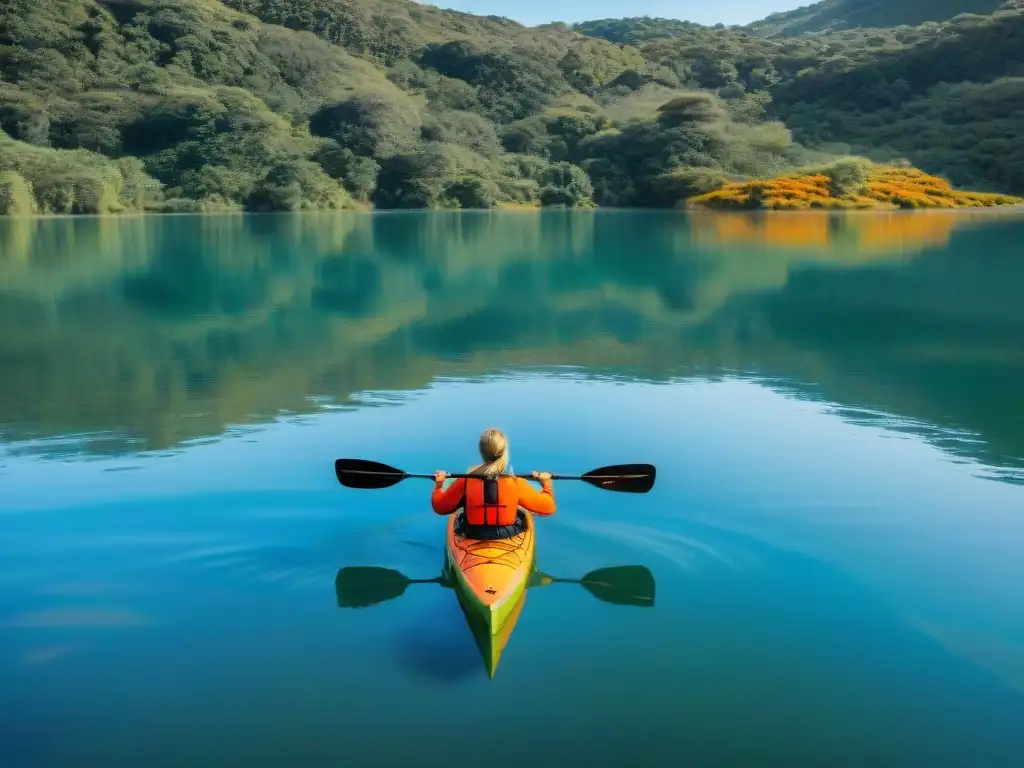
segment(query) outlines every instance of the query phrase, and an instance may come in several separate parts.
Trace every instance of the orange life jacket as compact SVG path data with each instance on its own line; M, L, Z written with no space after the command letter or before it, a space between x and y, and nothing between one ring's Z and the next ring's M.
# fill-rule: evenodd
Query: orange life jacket
M523 477L500 476L496 478L460 478L455 480L447 490L435 487L432 497L432 507L437 514L450 514L460 507L464 509L466 523L472 526L506 526L515 524L519 506L538 515L549 515L555 513L555 503L550 483L545 483L540 491L535 490Z

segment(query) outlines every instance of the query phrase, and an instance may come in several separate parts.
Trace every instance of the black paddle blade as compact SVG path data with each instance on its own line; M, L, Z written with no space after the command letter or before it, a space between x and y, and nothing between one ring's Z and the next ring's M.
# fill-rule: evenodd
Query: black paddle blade
M354 566L341 568L336 575L336 590L338 607L358 608L371 606L401 596L412 581L397 570L378 567Z
M656 474L656 468L649 464L627 464L608 466L593 470L581 476L582 480L596 487L606 490L631 493L647 493L654 486Z
M335 463L336 475L339 483L347 487L361 489L381 489L395 485L405 479L406 475L403 471L382 463L360 459L337 459Z
M655 583L652 573L644 566L620 566L598 569L587 574L579 581L585 589L600 600L613 604L646 607L654 607Z

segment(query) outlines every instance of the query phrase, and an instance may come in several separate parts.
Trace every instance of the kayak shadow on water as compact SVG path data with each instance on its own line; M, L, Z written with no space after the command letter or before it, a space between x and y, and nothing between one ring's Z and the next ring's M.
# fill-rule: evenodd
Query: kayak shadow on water
M337 605L341 608L365 608L398 598L413 584L434 584L454 592L461 611L482 659L488 676L493 679L499 662L525 604L529 590L560 583L578 584L597 599L614 605L653 608L655 601L655 583L652 573L645 566L631 565L601 568L590 572L580 579L556 578L534 569L527 585L507 618L501 625L491 628L470 607L454 579L443 570L439 576L428 579L411 579L395 569L365 566L342 567L336 574L335 582ZM428 641L417 646L414 662L418 670L447 681L468 678L474 671L463 664L450 643Z

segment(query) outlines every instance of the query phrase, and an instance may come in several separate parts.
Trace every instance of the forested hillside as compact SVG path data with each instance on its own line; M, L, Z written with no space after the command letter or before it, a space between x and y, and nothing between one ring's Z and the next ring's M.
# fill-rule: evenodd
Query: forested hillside
M999 191L1024 191L1013 135L1024 126L1021 104L1021 8L916 28L771 38L740 30L672 22L671 38L643 31L614 42L556 24L537 28L401 1L351 0L6 0L0 8L0 213L104 213L134 211L339 209L358 206L467 208L500 205L669 205L742 179L775 176L858 152L885 161L901 156L963 184ZM786 122L819 150L795 143Z
M881 29L852 29L836 33L765 37L752 29L704 27L652 19L636 19L578 25L578 29L619 39L642 38L641 51L648 60L673 69L684 83L714 90L727 99L739 94L765 102L769 116L787 124L797 142L831 152L860 154L884 161L899 157L962 186L1014 193L1024 192L1024 145L1016 139L1024 133L1024 0L1010 0L989 15L959 15L945 22ZM969 2L913 5L951 13L980 5ZM810 8L824 10L825 3Z

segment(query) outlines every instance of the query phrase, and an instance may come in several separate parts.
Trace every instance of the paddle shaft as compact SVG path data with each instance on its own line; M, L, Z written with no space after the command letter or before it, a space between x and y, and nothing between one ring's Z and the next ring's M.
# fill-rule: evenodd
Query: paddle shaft
M435 474L414 474L402 472L390 472L366 470L346 469L345 473L407 478L434 479ZM585 478L581 475L563 475L551 474L551 480L613 479L635 479L647 477L649 475L641 474L613 475L592 475ZM446 473L445 477L454 479L467 478L482 478L479 474L462 473L450 474ZM512 475L501 475L507 477L518 477L528 480L540 480L532 476Z

